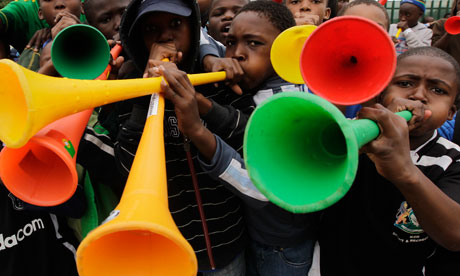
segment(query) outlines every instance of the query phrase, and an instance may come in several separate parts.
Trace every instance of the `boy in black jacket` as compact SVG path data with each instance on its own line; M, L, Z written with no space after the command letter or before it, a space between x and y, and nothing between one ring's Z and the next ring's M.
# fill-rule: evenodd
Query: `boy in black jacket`
M211 275L242 275L244 271L244 257L243 253L246 243L246 233L241 204L238 198L199 170L194 147L190 149L193 159L203 204L213 254L217 271L211 272L212 268L208 259L204 236L192 182L192 178L186 156L186 148L190 147L180 132L171 102L166 101L165 112L165 145L168 180L169 207L178 228L194 249L198 260L199 270ZM140 77L152 66L177 67L191 74L194 70L198 54L200 34L200 16L195 1L181 0L147 0L143 1L135 0L128 7L122 21L120 33L123 46L136 65L137 71L131 75ZM146 118L149 97L135 99L129 119L124 122L119 130L115 151L117 159L124 173L128 174L140 139ZM168 58L171 62L163 62L163 58Z

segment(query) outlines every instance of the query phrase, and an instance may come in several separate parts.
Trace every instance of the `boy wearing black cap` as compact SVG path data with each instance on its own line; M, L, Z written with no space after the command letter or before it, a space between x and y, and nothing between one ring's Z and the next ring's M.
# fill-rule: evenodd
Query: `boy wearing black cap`
M243 253L246 243L246 233L240 200L223 186L218 184L201 171L195 157L196 151L192 145L190 151L192 156L203 204L216 271L211 273L212 266L208 258L202 225L192 183L192 179L184 148L189 146L178 127L173 105L166 100L165 111L165 146L168 181L169 207L178 228L194 249L198 260L199 269L206 275L244 275L244 257ZM136 66L133 76L139 77L151 66L177 67L188 73L192 73L197 65L200 36L200 18L196 1L180 0L134 0L128 7L122 19L120 34L124 48ZM130 117L120 127L115 148L115 154L124 174L128 175L144 126L150 96L134 100ZM162 62L166 57L170 62Z
M406 51L411 48L426 46L431 46L432 30L428 28L423 24L418 21L425 11L425 0L402 0L399 12L399 23L390 25L389 35L392 37L395 44L396 50L398 55Z

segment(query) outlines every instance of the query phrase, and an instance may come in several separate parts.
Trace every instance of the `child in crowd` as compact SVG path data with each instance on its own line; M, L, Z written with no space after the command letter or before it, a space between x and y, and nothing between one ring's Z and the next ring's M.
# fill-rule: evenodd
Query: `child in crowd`
M390 20L387 12L384 6L376 1L372 0L356 0L346 5L339 11L338 16L357 16L366 18L376 23L382 27L386 31L388 31L390 24Z
M0 34L5 35L4 38L5 42L9 43L16 49L21 52L37 31L44 29L48 27L47 23L38 17L39 1L31 1L21 0L19 1L13 1L7 4L4 8L0 10ZM42 45L36 45L37 50Z
M388 87L380 96L381 105L363 108L358 116L376 121L382 132L378 138L364 146L361 150L364 154L360 156L357 176L349 192L336 204L325 210L322 217L320 234L321 262L321 275L423 275L422 270L428 259L435 251L436 243L450 250L459 251L460 207L460 163L455 161L460 160L460 147L439 136L436 129L455 114L458 104L460 72L458 63L450 56L437 48L427 47L420 47L408 51L398 57L398 65L394 76ZM413 112L413 117L408 124L400 117L392 113L407 109Z
M216 132L214 125L207 120L208 114L201 116L207 124L207 129L202 123L200 117L201 109L200 96L189 82L180 81L175 70L160 67L160 71L170 86L163 85L164 96L174 103L180 131L192 141L201 153L204 160L201 164L211 176L224 182L228 188L243 199L246 204L246 219L250 235L252 239L247 252L247 275L307 275L311 265L313 250L315 242L318 214L294 214L286 211L268 202L266 198L255 189L248 189L247 185L252 185L249 180L240 183L239 172L241 177L247 176L242 168L244 164L237 152L216 135L215 137L208 128ZM238 12L233 21L227 37L227 55L236 58L243 68L245 76L239 84L246 91L269 84L280 87L283 82L274 72L269 59L271 46L276 36L284 30L295 25L295 21L288 9L281 5L274 2L260 1L254 1L245 6ZM259 90L253 97L256 103L274 94L272 89ZM295 90L295 86L291 86L291 90Z
M31 55L38 52L42 46L42 45L50 36L50 31L48 23L46 21L39 18L38 13L40 1L38 0L16 0L9 3L2 9L0 11L0 40L7 45L11 45L22 54L23 49L28 49L32 52L27 55ZM85 20L85 16L81 13L80 18L82 22Z
M422 23L418 22L425 11L425 0L402 0L399 11L399 23L390 25L389 35L392 37L396 48L397 54L400 54L412 48L424 46L431 46L432 30L428 28ZM399 33L398 37L395 36Z
M226 189L201 171L196 160L196 151L193 147L189 150L192 156L203 204L216 270L212 271L206 248L202 225L192 183L192 178L186 156L186 151L189 146L183 135L179 131L172 104L166 100L165 113L165 146L168 181L169 207L176 225L194 249L198 260L199 269L205 275L244 275L244 250L247 238L240 200ZM198 7L195 1L177 0L134 0L128 7L122 20L120 35L124 48L135 64L137 69L132 75L139 77L154 65L167 67L176 66L191 74L198 65L197 61L201 28ZM150 96L133 100L132 110L127 120L123 123L118 131L115 155L124 174L128 175L144 126ZM172 62L162 62L166 57Z
M122 14L130 2L130 0L85 0L84 4L83 2L84 11L88 24L96 28L103 33L104 36L108 39L115 39L119 31Z
M42 1L37 13L38 19L44 21L51 29L46 28L37 31L20 56L17 63L31 70L37 71L43 66L41 73L48 75L56 76L58 75L51 62L45 62L50 60L50 49L43 50L44 47L50 42L51 38L54 38L60 30L70 25L80 23L79 18L82 13L81 1L72 0L62 0L54 1ZM64 20L61 20L62 16L65 16ZM67 17L71 17L73 19L68 19ZM34 45L32 50L31 45Z
M216 40L220 42L225 45L225 42L230 26L235 15L241 8L249 2L249 0L214 0L210 6L209 15L209 20L207 24L208 34Z
M81 218L86 210L86 202L83 187L85 175L83 170L78 170L79 182L75 193L70 200L60 205L52 207L41 207L27 204L8 192L0 181L0 195L2 199L2 209L0 236L0 274L5 276L22 275L78 276L75 260L75 254L78 243L77 234L68 226L68 218ZM38 18L46 20L53 28L56 33L68 23L65 18L69 17L76 21L81 12L81 0L74 0L60 1L60 5L55 1L43 1L37 13Z
M79 17L83 11L81 1L79 0L53 0L49 1L42 1L38 12L39 18L46 21L49 26L51 26L51 38L54 39L60 31L69 26L80 23ZM51 57L51 51L52 41L48 40L43 46L40 57L40 66L39 73L52 76L60 76L55 69Z
M313 25L318 26L324 21L335 16L337 12L337 0L283 0L283 2L288 8L294 16L296 21L296 25Z

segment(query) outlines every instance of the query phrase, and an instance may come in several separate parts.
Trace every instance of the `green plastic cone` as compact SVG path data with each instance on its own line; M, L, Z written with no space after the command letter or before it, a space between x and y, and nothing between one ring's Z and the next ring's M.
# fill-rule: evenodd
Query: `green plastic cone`
M319 97L311 94L299 92L285 92L277 94L258 106L250 118L246 129L244 143L244 157L249 176L258 189L272 202L288 211L295 213L305 213L318 211L326 208L335 203L347 193L353 182L356 174L358 163L358 151L361 146L376 138L379 134L379 129L376 123L369 119L357 120L348 120L343 115L334 105Z
M102 33L92 26L81 24L76 24L68 27L62 30L54 39L51 50L51 55L54 66L59 73L64 77L75 79L94 79L103 73L110 61L110 48L106 39Z

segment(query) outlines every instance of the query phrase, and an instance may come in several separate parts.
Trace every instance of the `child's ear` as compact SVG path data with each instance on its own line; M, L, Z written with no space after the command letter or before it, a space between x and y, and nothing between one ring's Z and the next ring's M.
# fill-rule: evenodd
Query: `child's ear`
M329 18L331 14L331 9L328 7L327 7L324 14L323 19L327 19L325 20L329 19Z
M457 111L457 108L454 103L449 110L448 115L447 121L448 120L452 120Z
M40 7L38 11L38 16L40 20L44 20L44 19L43 13Z

